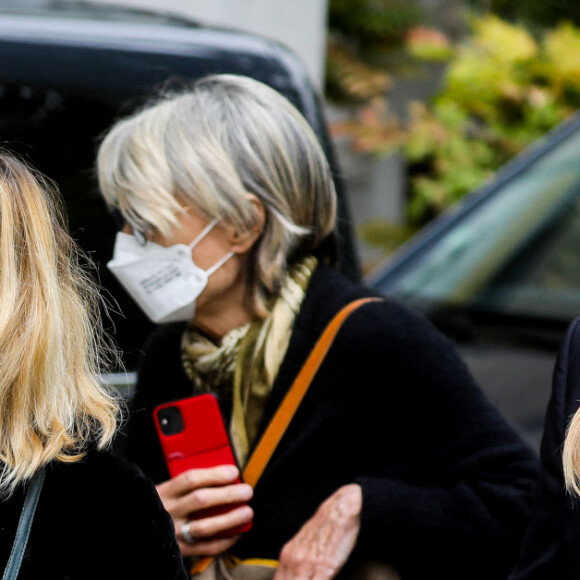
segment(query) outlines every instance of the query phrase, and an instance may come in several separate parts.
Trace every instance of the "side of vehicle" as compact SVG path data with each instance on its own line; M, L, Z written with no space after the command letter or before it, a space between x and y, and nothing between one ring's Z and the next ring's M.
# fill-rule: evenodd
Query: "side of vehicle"
M479 383L490 398L536 447L539 443L556 354L567 325L580 311L580 118L578 114L550 133L507 165L488 182L417 235L384 265L368 276L368 283L386 295L395 297L422 311L445 333L455 341Z

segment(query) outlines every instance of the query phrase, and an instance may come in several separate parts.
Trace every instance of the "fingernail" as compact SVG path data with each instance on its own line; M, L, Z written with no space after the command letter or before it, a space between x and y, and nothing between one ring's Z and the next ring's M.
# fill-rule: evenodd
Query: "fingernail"
M235 478L238 474L238 470L235 466L227 465L229 466L224 466L224 477L231 478Z
M246 500L250 500L253 496L253 491L252 487L247 484L242 484L240 491L241 499Z

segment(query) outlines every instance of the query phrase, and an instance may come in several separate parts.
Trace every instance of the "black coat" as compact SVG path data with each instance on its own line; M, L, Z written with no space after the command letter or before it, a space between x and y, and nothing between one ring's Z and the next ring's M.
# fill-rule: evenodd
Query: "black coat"
M562 457L562 449L568 423L580 405L580 317L570 325L563 342L554 371L552 395L547 412L541 448L541 469L535 494L532 516L522 547L520 559L509 580L580 580L580 499L575 499L565 491Z
M347 319L277 450L256 487L252 505L255 512L254 526L231 551L239 557L278 558L282 545L292 537L327 497L343 484L360 483L363 493L361 532L350 564L367 557L392 563L406 580L422 579L441 575L448 580L504 580L513 565L527 520L536 470L536 457L485 399L451 346L425 319L389 299L364 305ZM168 478L151 417L152 408L159 403L190 395L193 387L182 369L179 353L183 324L159 326L146 346L129 428L129 457L157 482ZM344 304L369 293L349 283L332 269L321 265L315 272L296 321L288 349L267 404L261 426L262 432L325 326Z
M131 580L135 579L168 580L187 578L175 536L172 521L164 509L152 483L134 466L105 453L91 452L82 462L71 464L55 463L49 466L39 500L20 574L19 580L105 580ZM24 491L22 485L9 499L0 502L0 575L7 564L23 502Z

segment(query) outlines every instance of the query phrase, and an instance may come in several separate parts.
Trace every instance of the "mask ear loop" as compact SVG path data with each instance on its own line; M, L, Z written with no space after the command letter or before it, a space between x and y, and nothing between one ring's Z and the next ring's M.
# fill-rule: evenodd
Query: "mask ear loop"
M200 233L188 246L190 250L193 250L198 243L211 231L220 220L216 218L203 229ZM228 260L235 254L231 251L227 254L209 269L205 271L208 277L212 274Z
M207 270L206 269L206 273L208 277L212 274L226 262L235 254L233 253L235 252L231 251L227 254L221 259L213 266Z
M193 250L198 243L211 231L220 220L216 218L203 229L200 233L188 246L190 250Z

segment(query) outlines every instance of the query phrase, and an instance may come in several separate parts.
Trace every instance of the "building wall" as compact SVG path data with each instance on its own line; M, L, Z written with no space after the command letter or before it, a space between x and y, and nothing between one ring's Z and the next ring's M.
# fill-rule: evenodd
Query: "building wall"
M160 10L185 14L206 24L239 29L263 35L281 42L291 48L304 62L316 87L321 88L324 76L326 32L327 0L148 0L93 0L98 2L137 7L153 8Z

